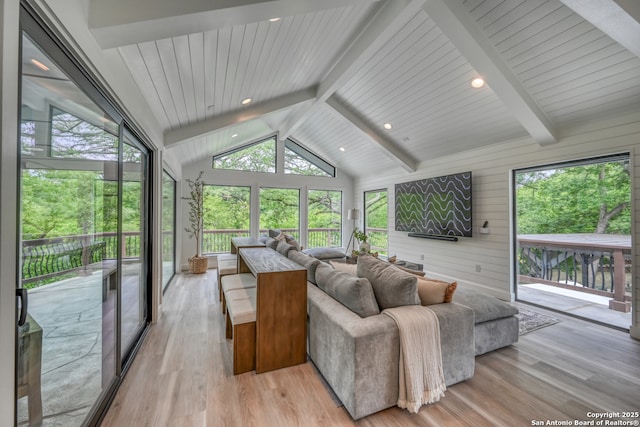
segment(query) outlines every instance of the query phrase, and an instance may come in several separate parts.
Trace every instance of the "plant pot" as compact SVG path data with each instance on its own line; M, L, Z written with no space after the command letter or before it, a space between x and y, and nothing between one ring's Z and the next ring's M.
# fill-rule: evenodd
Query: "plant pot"
M196 274L202 274L206 272L208 268L208 257L197 257L195 256L188 259L189 262L190 272Z

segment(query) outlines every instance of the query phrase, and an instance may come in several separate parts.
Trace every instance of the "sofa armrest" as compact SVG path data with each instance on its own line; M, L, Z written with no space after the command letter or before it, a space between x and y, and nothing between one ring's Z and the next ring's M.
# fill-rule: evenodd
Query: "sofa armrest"
M355 420L370 414L396 405L398 396L398 370L399 342L398 331L394 321L386 315L376 315L365 318L360 317L313 285L308 285L309 315L309 354L314 363Z

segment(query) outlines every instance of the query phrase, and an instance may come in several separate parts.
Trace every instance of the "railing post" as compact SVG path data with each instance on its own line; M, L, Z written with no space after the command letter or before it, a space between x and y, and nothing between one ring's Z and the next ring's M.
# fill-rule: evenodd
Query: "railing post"
M614 299L609 301L609 308L617 311L628 312L631 310L631 302L625 302L625 284L626 280L624 255L622 249L615 249L613 253L614 283Z

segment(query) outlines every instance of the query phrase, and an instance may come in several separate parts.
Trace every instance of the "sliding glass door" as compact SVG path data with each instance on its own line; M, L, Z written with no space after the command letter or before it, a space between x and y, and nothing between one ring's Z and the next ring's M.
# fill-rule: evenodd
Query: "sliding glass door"
M18 286L20 318L17 323L16 373L17 421L19 426L56 425L69 427L95 424L147 324L149 245L148 235L149 177L149 152L124 124L124 120L72 60L25 9L22 14L20 149L20 213L19 236L21 280Z
M122 235L123 243L120 247L122 263L122 283L120 297L121 355L123 361L136 341L145 325L147 304L146 298L147 274L145 261L148 238L147 206L148 194L147 176L148 152L131 132L124 130L122 189Z

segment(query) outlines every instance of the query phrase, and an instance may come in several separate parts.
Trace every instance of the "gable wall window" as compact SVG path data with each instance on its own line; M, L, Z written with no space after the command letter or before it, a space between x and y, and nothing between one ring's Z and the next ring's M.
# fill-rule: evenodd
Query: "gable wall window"
M219 205L205 209L205 233L203 247L203 253L228 252L230 245L224 240L220 243L208 243L208 235L224 233L230 241L230 234L258 236L270 228L282 228L289 231L304 248L323 246L341 247L344 243L342 233L351 234L353 222L346 223L342 215L344 205L353 199L353 178L342 173L318 154L312 153L294 140L279 140L276 135L265 137L213 156L213 160L203 160L183 167L181 195L185 195L187 190L183 180L195 178L202 169L205 183L205 197L210 188L226 189L235 193L235 199L240 188L246 188L241 206L231 207L238 201L231 197L223 197L218 200ZM216 160L232 152L240 153L248 147L271 139L275 139L275 148L264 155L270 163L275 152L276 173L253 172L253 167L243 167L258 162L255 158L250 162L235 162L240 170L216 168ZM225 212L231 212L243 218L243 223L224 221ZM183 254L192 251L193 241L182 235ZM187 269L186 256L181 256L181 269ZM182 217L187 214L184 201L182 207ZM330 200L331 208L325 204ZM221 207L226 203L230 208ZM312 169L308 174L305 168Z
M221 169L253 172L276 173L276 158L277 154L276 141L276 136L272 136L265 139L241 146L214 156L213 159L213 167L217 169Z

